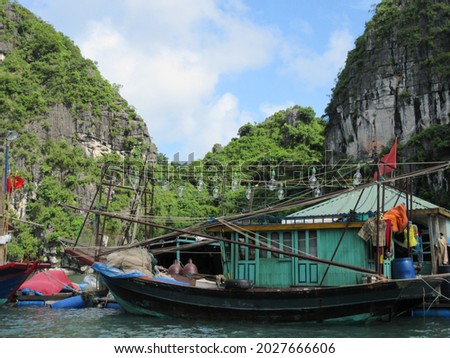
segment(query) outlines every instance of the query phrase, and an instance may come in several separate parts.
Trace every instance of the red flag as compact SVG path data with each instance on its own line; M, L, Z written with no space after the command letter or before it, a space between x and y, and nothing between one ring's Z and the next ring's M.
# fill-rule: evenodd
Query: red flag
M391 146L390 152L383 156L380 161L379 164L379 174L382 176L391 172L397 167L396 153L397 151L397 137L395 137L395 139L392 148ZM378 178L378 172L375 172L374 177L375 182Z
M23 184L24 184L25 180L19 177L13 177L13 184L9 175L7 179L6 191L10 194L12 193L12 189L18 189L22 188Z

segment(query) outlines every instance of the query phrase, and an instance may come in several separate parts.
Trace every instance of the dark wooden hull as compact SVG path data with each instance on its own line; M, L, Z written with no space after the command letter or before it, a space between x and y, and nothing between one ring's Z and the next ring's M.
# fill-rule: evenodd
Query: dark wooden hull
M0 266L0 300L4 302L11 299L22 283L34 272L39 269L48 268L52 266L49 264L42 264L38 262L29 263L25 262L12 262L4 265Z
M206 288L174 284L139 278L118 278L102 275L104 282L116 299L127 312L135 314L142 314L200 319L241 320L281 322L294 322L323 320L365 314L372 316L388 315L396 315L415 306L423 301L425 297L430 297L436 294L434 290L438 289L443 279L443 275L413 279L395 280L341 287L270 289L266 288L228 289L218 287Z

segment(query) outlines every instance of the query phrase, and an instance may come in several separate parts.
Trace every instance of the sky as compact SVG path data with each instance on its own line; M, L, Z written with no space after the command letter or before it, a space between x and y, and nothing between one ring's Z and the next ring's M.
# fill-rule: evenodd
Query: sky
M120 93L145 121L153 141L160 152L171 158L178 154L179 160L187 160L188 156L200 159L217 143L225 145L237 134L240 127L247 123L260 123L277 111L297 105L313 108L319 118L323 115L339 72L345 64L347 54L354 46L355 39L363 34L366 22L371 18L373 7L380 0L109 0L16 0L22 5L69 38L79 47L84 57L95 61L104 78L110 82L121 86Z

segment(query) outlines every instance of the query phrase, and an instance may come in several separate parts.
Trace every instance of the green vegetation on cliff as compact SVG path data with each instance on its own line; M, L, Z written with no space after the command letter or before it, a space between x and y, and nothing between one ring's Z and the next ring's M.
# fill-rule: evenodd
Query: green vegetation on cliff
M31 120L38 120L48 113L50 107L59 104L63 104L72 111L74 116L84 111L90 111L94 116L99 117L104 109L114 112L126 111L131 117L136 117L136 113L118 94L118 85L112 85L103 78L93 62L82 57L78 47L68 38L59 33L50 25L37 19L34 15L24 8L16 4L11 4L12 10L19 21L14 21L6 15L8 6L3 6L0 10L0 20L4 26L1 37L4 42L13 44L12 51L8 53L0 68L0 82L2 86L0 106L1 118L5 119L14 124L14 129L20 129L20 126Z
M426 129L417 134L413 135L405 147L413 151L406 160L409 162L433 162L445 160L450 161L450 124L445 125L437 125ZM450 197L448 177L443 170L437 175L431 176L417 177L415 184L421 197L437 205L445 208L449 208Z
M19 217L18 209L25 201L21 217L38 225L15 222L14 241L8 246L11 259L32 258L41 253L44 246L59 246L59 238L77 239L84 220L84 213L64 209L60 203L88 208L101 182L115 181L120 185L110 192L104 185L98 209L107 208L112 213L146 214L154 223L176 227L183 227L209 218L240 213L271 206L280 200L279 190L283 190L283 198L302 195L309 168L324 162L325 146L325 121L317 117L310 107L295 106L276 113L259 124L245 123L228 145L216 144L204 159L189 163L170 163L160 154L157 160L148 161L149 142L144 135L144 122L118 93L119 86L111 84L102 77L94 62L83 58L72 41L16 3L0 0L0 47L5 49L5 59L0 64L0 138L4 137L7 130L15 130L21 135L11 146L11 173L26 179L25 187L14 192L9 212ZM376 42L391 41L393 27L408 53L417 53L427 71L441 80L449 78L447 44L450 38L449 3L444 1L411 0L411 6L405 7L400 0L383 0L376 6L373 19L367 24L367 33L356 40L355 49L349 53L346 65L340 75L332 96L350 97L350 81L358 81L362 69L368 62L367 47L370 33L374 31ZM448 125L415 135L410 142L425 150L416 150L412 160L439 160L448 153ZM141 174L145 168L153 179L144 183L149 198L149 211L136 210L132 176ZM52 112L56 106L64 107L74 121L74 134L62 138L52 133L52 123L64 120ZM106 116L108 120L108 140L95 141L108 149L95 158L89 155L84 139L96 131L106 131L101 122ZM104 232L113 243L122 243L124 232L131 230L129 224L113 219L105 223ZM87 232L81 233L80 240L86 244L93 244L93 231L99 224L98 217L92 216L86 222ZM141 228L131 235L138 240L162 234L165 230ZM104 168L119 173L116 177L101 177ZM268 184L272 177L277 180L275 189ZM441 206L449 198L441 195ZM374 72L378 65L375 60L372 64ZM433 140L433 149L425 145ZM304 195L312 196L309 189Z

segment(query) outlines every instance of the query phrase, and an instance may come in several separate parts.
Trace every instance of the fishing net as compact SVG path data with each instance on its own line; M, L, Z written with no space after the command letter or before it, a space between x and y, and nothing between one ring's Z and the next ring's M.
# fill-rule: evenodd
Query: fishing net
M132 248L127 250L115 252L107 256L107 265L113 267L119 268L125 272L129 272L133 270L138 270L151 277L155 276L154 275L153 263L154 259L152 254L145 249L141 248Z

